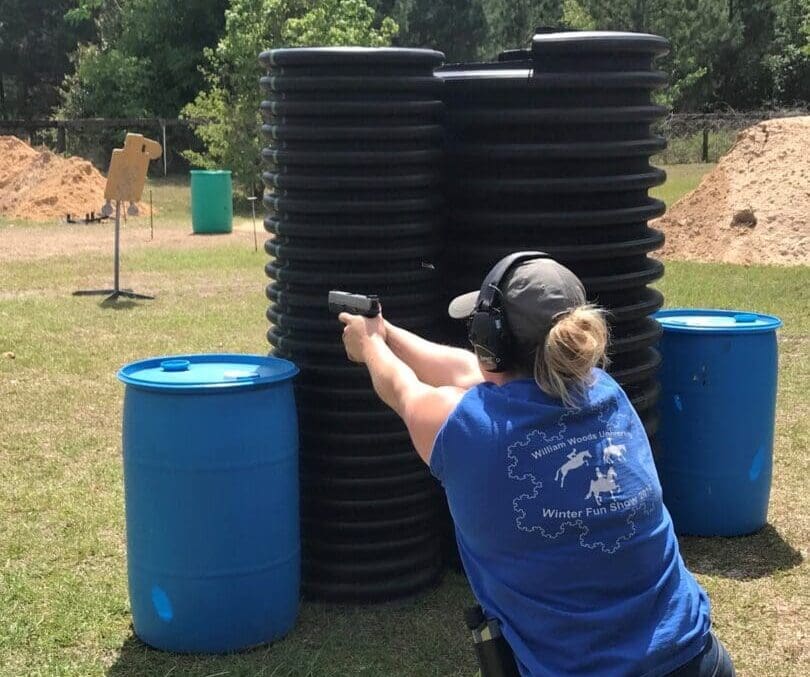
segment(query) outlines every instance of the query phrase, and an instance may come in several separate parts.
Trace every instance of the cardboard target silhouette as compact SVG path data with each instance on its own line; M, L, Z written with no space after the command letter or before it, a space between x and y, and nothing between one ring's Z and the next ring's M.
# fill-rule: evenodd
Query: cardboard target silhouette
M157 159L163 154L160 144L156 141L146 138L139 134L127 133L123 149L113 149L104 196L106 201L102 211L106 216L113 212L111 203L113 200L131 203L127 212L131 215L137 215L137 209L136 204L141 198L150 161Z
M125 138L124 147L113 151L104 195L106 202L101 210L103 214L108 216L113 213L112 201L115 203L114 278L113 289L85 290L73 292L75 296L106 295L105 303L116 300L121 296L133 299L151 299L155 297L136 293L131 290L121 290L119 286L120 258L120 219L122 202L129 202L128 215L138 215L137 202L141 199L148 169L149 162L160 157L162 153L160 144L139 134L128 133Z

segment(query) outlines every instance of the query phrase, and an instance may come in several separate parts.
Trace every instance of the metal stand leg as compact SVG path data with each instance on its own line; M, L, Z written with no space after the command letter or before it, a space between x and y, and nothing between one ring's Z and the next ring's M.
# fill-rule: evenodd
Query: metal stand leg
M133 299L154 300L153 296L136 293L129 289L124 290L120 289L120 214L121 208L120 201L116 199L115 216L114 259L114 289L86 290L82 290L73 292L73 296L89 296L102 295L107 296L103 303L114 302L120 297Z

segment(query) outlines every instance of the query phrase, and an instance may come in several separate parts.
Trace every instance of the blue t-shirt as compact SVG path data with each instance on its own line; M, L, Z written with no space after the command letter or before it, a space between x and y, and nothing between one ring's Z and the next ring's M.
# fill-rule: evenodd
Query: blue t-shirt
M595 383L584 393L580 408L568 408L543 393L532 380L518 380L499 386L485 382L469 390L438 433L430 460L431 470L444 486L455 525L459 551L474 594L488 616L498 619L524 676L661 676L687 662L703 649L711 626L708 598L683 563L669 514L662 503L661 490L645 430L623 391L609 375L598 369Z

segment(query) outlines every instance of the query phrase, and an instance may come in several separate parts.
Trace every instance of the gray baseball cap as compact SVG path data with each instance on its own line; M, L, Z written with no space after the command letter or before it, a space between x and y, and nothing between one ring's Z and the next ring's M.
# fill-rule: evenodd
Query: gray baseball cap
M585 289L577 276L567 268L552 259L538 258L514 266L501 283L502 299L501 303L511 334L518 345L533 348L550 331L556 316L586 303ZM456 297L450 304L448 310L450 316L455 319L468 319L472 314L478 301L479 290Z

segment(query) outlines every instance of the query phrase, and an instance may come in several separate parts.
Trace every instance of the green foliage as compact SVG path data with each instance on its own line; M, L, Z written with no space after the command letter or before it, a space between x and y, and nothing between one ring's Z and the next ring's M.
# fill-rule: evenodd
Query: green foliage
M195 130L206 149L202 153L190 151L184 154L193 164L206 168L229 168L238 185L248 192L257 192L259 185L260 124L259 107L261 95L258 85L259 69L256 56L265 49L286 46L345 45L383 46L389 44L398 27L390 18L376 22L374 11L362 0L231 0L226 16L224 34L215 48L206 50L206 62L203 68L206 87L183 111L184 116L205 120Z
M176 116L183 105L192 99L204 82L198 68L202 64L204 48L215 44L224 23L225 0L128 0L122 10L122 29L117 45L125 53L149 61L147 80L150 90L147 109L160 116Z
M706 96L706 107L729 106L735 109L752 108L771 98L771 85L769 72L763 60L773 36L774 21L773 0L735 0L729 4L729 13L735 34L735 40L720 47L713 60L714 85L711 92Z
M62 102L57 111L60 117L71 118L100 117L143 117L148 113L144 106L150 90L143 76L148 65L140 58L122 53L119 49L113 48L103 51L96 45L79 45L73 56L74 72L66 76L61 89ZM74 132L68 136L68 153L80 155L102 166L109 158L112 149L123 142L125 130L104 129L85 136Z
M803 40L804 44L801 50L803 54L810 56L810 10L806 11L804 20L801 27L801 32L803 36Z
M75 72L65 78L63 89L63 104L61 108L62 114L68 117L139 117L146 114L144 103L149 92L142 74L148 64L137 57L127 55L115 47L103 52L97 45L79 46L74 56Z
M303 46L324 44L329 45L365 45L375 47L388 46L398 31L397 24L389 17L385 17L380 24L379 29L375 29L375 11L363 0L321 0L306 14L299 18L294 17L289 19L284 28L284 36L289 45Z
M763 62L771 76L773 91L773 100L781 104L791 105L796 102L810 98L810 0L783 0L776 4L776 13L774 25L774 39L770 46L769 53L764 57Z
M92 33L92 27L82 22L66 22L63 15L73 7L76 0L0 0L0 118L37 118L47 116L58 100L58 88L64 75L70 68L69 54L80 40L87 39Z
M473 0L463 3L452 0L375 0L378 12L389 11L402 26L397 44L432 47L446 52L449 60L491 58L504 49L527 47L536 26L564 27L582 30L615 30L648 32L666 36L672 44L671 53L658 61L659 67L670 75L670 85L658 98L678 111L707 110L730 107L743 110L774 104L788 105L810 100L807 63L810 56L810 0Z
M579 30L597 30L597 21L582 5L578 0L563 0L563 21L566 25Z
M392 13L400 27L398 45L435 49L445 52L447 62L474 60L484 55L483 47L488 40L488 30L486 18L481 0L398 0L391 8Z
M222 26L225 0L129 0L125 3L108 0L79 0L77 6L65 15L68 22L94 20L98 36L97 45L79 48L74 55L75 72L64 81L62 114L75 117L92 116L122 117L132 110L140 111L140 115L174 117L185 103L192 99L203 83L199 69L205 47L214 43ZM109 75L122 66L124 70L118 82L111 82ZM113 100L120 108L106 102L101 91L114 92ZM130 76L136 66L139 74L135 83Z
M488 59L506 49L524 48L528 46L536 27L541 26L559 27L563 25L563 12L562 3L557 0L482 0L488 27L488 39L485 45L485 53Z
M236 183L249 191L256 192L259 149L259 104L261 99L257 81L259 73L257 55L268 46L282 44L284 24L292 16L304 14L304 0L232 0L226 13L224 33L216 47L206 50L203 71L206 87L182 110L185 117L204 119L205 123L198 125L195 131L205 147L205 152L187 151L184 155L194 165L205 168L227 168L231 170Z
M92 24L95 29L95 41L109 40L112 36L119 34L121 26L121 17L124 6L117 0L73 0L74 6L65 13L65 22L77 25Z
M644 3L637 0L564 0L562 21L572 28L590 30L618 30L654 33L667 37L671 43L671 53L658 61L659 67L670 75L670 85L661 97L663 102L676 108L691 108L710 97L716 83L714 64L715 55L738 38L736 26L729 18L727 0L650 0Z
M536 26L642 31L660 34L671 40L672 53L658 62L671 78L662 100L678 111L751 108L807 103L810 98L810 0L278 0L0 0L0 117L41 117L49 114L59 102L60 84L63 95L59 112L65 115L124 115L135 109L149 116L174 117L190 100L208 110L229 110L231 93L242 87L253 87L252 61L256 47L298 44L395 44L438 49L446 53L447 62L490 59L504 49L527 47ZM212 77L216 79L227 94L212 93ZM223 34L226 10L232 21L228 34ZM111 77L120 67L121 77Z

